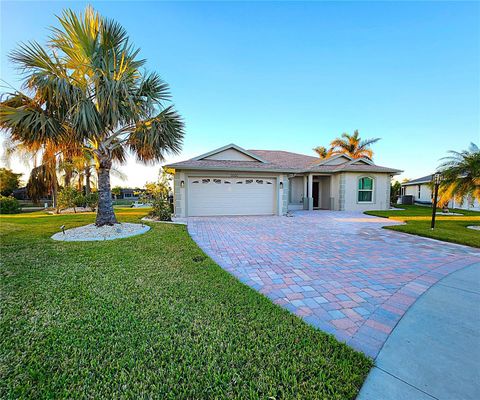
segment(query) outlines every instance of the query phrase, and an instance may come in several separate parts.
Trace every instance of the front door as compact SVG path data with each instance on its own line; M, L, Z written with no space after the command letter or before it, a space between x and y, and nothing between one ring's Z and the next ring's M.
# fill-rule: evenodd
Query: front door
M313 206L314 208L318 208L319 206L319 182L313 182L313 194L312 192L313 198Z

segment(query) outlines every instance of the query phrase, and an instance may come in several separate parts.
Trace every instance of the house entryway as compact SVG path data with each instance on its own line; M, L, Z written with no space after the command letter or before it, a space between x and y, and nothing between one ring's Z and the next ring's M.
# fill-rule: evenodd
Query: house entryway
M330 195L331 191L331 176L314 176L313 181L312 189L313 204L313 208L315 209L332 210L332 200Z

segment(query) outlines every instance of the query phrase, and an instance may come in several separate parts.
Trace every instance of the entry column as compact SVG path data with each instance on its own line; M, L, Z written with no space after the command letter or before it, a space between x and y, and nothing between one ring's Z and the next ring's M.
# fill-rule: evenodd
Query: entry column
M308 210L313 210L313 174L309 174L308 177Z

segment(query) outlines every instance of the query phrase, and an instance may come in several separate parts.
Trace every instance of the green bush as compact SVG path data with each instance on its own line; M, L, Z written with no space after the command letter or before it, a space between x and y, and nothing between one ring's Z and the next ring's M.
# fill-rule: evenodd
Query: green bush
M157 198L153 200L152 205L153 208L149 215L153 217L162 221L171 221L171 217L172 213L170 203L165 199L161 198Z
M91 193L87 195L83 196L84 204L86 204L86 206L90 208L94 211L97 209L99 200L98 193L94 192L96 193Z
M12 196L4 196L0 195L0 214L12 214L19 213L21 210L20 205L17 199L16 199Z
M76 213L75 207L79 206L78 200L81 195L77 189L70 187L66 187L59 191L58 196L58 207L61 209L73 208Z
M86 200L84 195L78 192L77 193L73 200L75 207L84 207L86 204Z

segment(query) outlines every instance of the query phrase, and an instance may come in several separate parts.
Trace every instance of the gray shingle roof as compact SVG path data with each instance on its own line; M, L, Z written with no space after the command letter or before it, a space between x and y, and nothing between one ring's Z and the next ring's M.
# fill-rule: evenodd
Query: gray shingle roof
M215 160L209 159L196 160L192 159L167 165L167 167L177 169L231 170L244 171L251 171L253 170L275 172L317 172L322 173L351 172L374 172L397 173L401 172L401 170L376 165L362 164L353 164L349 161L336 165L317 165L322 161L317 157L284 151L260 150L249 150L247 151L258 156L267 162L249 161Z
M402 186L414 185L415 184L428 183L432 181L433 174L432 174L412 180L408 181L409 182L402 183Z

